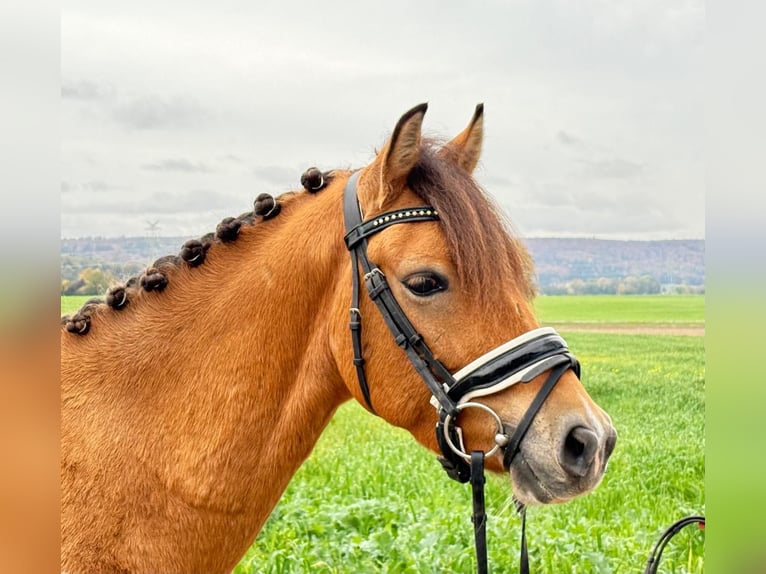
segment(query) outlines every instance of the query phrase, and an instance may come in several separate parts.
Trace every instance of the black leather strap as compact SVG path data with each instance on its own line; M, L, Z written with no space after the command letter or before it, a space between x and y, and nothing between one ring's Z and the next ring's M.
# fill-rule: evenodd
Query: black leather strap
M526 507L522 504L519 509L519 512L521 516L521 532L520 565L519 570L520 574L529 574L529 562L526 538Z
M563 375L568 369L573 368L574 357L570 355L560 355L561 361L559 365L552 369L546 380L531 403L518 425L505 449L503 461L505 468L509 468L518 450L523 439L537 414L550 393Z
M470 468L464 459L452 451L448 444L444 435L444 418L442 415L436 426L436 433L437 443L443 455L436 457L449 477L457 482L464 483L468 482L470 478ZM450 434L450 439L456 446L461 443L454 425L451 425L448 430Z
M348 231L344 238L348 249L352 249L364 239L394 224L409 222L428 221L432 221L438 218L438 212L429 206L419 206L411 208L397 210L386 212L370 220L364 222L360 222Z
M701 515L693 515L682 518L671 525L662 535L655 545L644 569L644 574L656 574L661 556L670 539L686 526L696 523L700 528L704 529L705 525L705 517Z
M375 302L396 342L406 353L411 362L441 406L454 416L458 415L454 402L446 395L445 384L448 388L455 382L450 372L438 361L408 319L392 294L385 275L367 256L367 237L394 224L419 221L434 221L438 219L437 211L428 206L422 206L387 212L363 223L356 192L357 180L360 172L356 172L348 179L344 193L344 220L347 231L345 240L351 254L352 272L352 299L350 327L354 352L354 361L360 386L367 405L374 412L369 387L364 370L364 363L361 333L361 315L359 311L359 267L364 274L365 286L371 299Z
M365 374L362 341L362 331L361 314L359 310L359 262L356 250L350 250L352 273L352 298L350 310L350 329L354 356L353 361L355 367L360 388L366 403L371 412L377 414L372 404L369 387ZM344 193L344 218L346 229L355 228L361 221L361 214L356 195L350 198L348 193ZM360 172L355 172L348 181L347 185L355 185Z
M475 544L475 548L477 560L477 574L487 574L486 518L484 488L485 481L484 470L484 451L471 451L471 469L470 480L472 488L473 513L472 520L474 526Z

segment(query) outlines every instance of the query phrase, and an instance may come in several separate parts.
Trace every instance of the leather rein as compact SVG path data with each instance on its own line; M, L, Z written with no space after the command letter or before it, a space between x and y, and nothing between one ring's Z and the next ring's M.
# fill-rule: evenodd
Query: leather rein
M442 454L438 458L449 477L462 483L470 481L472 485L477 566L479 574L487 573L486 538L486 515L484 509L484 458L502 450L504 468L508 471L533 420L561 376L570 369L580 376L580 365L561 337L551 328L535 329L500 346L483 355L453 375L434 355L394 297L384 273L367 256L367 238L395 224L440 220L438 211L429 206L420 206L387 212L363 221L357 195L357 182L360 172L356 171L349 177L344 190L345 243L350 253L352 273L352 300L350 310L350 328L356 372L362 394L369 409L377 415L372 403L369 384L365 372L362 339L362 318L359 309L361 275L368 295L376 305L395 341L402 349L432 394L431 402L437 411L436 437ZM551 371L511 436L500 418L489 406L471 399L501 391L516 383L530 381L545 371ZM478 408L492 415L497 425L495 444L487 453L480 451L465 452L461 431L456 423L459 413L466 408ZM517 507L522 517L520 573L529 573L525 533L525 507L519 503Z

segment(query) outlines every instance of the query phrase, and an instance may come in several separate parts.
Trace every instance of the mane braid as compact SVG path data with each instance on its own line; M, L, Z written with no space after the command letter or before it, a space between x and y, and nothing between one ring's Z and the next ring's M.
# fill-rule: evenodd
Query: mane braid
M509 281L515 281L523 295L530 300L534 297L533 271L531 258L520 240L512 234L510 223L487 193L478 185L472 177L454 163L438 154L436 141L428 139L422 144L419 160L408 176L407 181L409 187L426 202L438 211L449 252L461 281L466 287L482 296L502 288Z
M243 213L236 217L227 217L220 222L214 232L207 233L198 239L190 239L183 244L179 254L162 256L149 265L140 276L131 277L123 284L113 285L107 289L105 299L91 298L75 313L61 316L61 327L74 334L85 335L90 329L90 324L97 309L102 306L118 311L123 309L142 291L162 291L169 284L169 273L185 264L191 267L196 267L204 263L208 250L217 244L232 243L239 235L242 227L255 225L258 221L265 221L278 215L283 204L301 195L308 195L308 192L287 191L276 197L266 194L260 194L256 200L253 211ZM329 171L324 176L330 176Z

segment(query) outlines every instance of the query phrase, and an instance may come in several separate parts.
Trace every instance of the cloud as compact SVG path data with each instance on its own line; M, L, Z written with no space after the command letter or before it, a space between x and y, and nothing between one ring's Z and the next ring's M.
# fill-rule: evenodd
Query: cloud
M210 114L205 110L194 99L183 96L175 96L167 99L154 95L140 97L115 107L112 112L113 119L125 127L135 130L181 129L198 127L206 121Z
M704 174L700 136L703 125L703 38L705 9L703 0L606 2L602 0L564 1L489 0L480 12L465 12L463 4L453 0L442 3L439 11L397 0L361 22L338 0L322 4L323 16L349 34L326 34L313 18L295 20L295 13L311 13L312 5L302 0L292 4L246 3L233 13L202 3L153 3L137 0L113 10L94 0L83 0L61 12L62 118L62 203L100 212L98 217L68 214L61 233L123 233L126 219L158 219L151 212L161 209L164 231L171 233L209 217L214 196L195 204L187 189L193 176L201 194L246 192L243 201L221 199L223 215L235 215L251 207L251 190L274 192L298 188L300 175L312 163L323 169L359 166L371 161L373 147L383 145L400 114L419 101L430 102L425 132L448 137L463 129L477 101L487 105L485 150L477 176L488 192L508 205L513 222L558 234L608 230L626 217L626 210L655 206L670 235L695 228L704 237ZM381 28L392 32L379 43L369 41ZM670 228L666 213L679 214L677 232ZM112 194L100 183L128 186ZM199 216L188 209L193 204L205 209ZM635 236L643 234L636 219ZM172 196L151 195L156 189Z
M231 153L227 153L220 156L217 158L221 161L233 163L238 164L242 164L245 160L241 157L235 154Z
M281 187L288 186L300 181L301 171L293 167L277 165L256 166L252 171L257 178L266 184Z
M155 214L170 214L195 212L206 213L217 210L224 210L231 211L230 215L235 216L242 212L246 211L249 206L237 197L205 189L196 189L178 193L158 192L145 196L140 196L135 193L130 196L128 202L124 195L103 196L97 199L90 199L86 202L72 200L62 203L62 212L88 214L120 213L129 214L140 214L149 216Z
M216 171L209 166L200 162L193 162L184 158L170 158L142 165L142 169L146 170L164 172L208 173Z
M562 145L566 146L579 147L583 146L583 141L579 138L563 130L559 130L557 134L557 139Z
M113 191L123 191L127 189L123 186L112 184L102 180L91 180L81 184L81 188L86 191L101 193Z
M61 94L62 98L83 101L105 100L111 98L114 94L113 90L89 81L83 80L76 81L64 79L61 85Z
M696 235L699 231L693 228L685 229L684 214L674 210L664 209L657 205L640 208L624 206L617 202L599 209L597 197L593 196L592 201L584 201L579 204L570 202L554 205L539 204L535 205L523 204L508 206L508 211L512 210L512 220L521 231L522 237L568 236L579 237L595 237L619 239L634 238L655 239L666 238L673 230L684 229L689 235Z
M127 186L114 184L99 179L95 179L77 184L67 181L62 181L60 185L60 192L68 194L78 192L101 194L113 191L125 191L129 189Z
M635 179L644 176L647 172L647 168L646 164L632 161L620 158L605 158L601 159L582 159L577 161L584 166L584 176L600 179Z

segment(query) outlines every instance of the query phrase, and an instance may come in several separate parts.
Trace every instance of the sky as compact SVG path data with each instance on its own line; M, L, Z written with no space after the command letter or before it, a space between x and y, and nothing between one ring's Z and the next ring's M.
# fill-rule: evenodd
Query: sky
M705 6L701 0L522 0L342 2L335 0L227 1L170 0L109 3L93 0L63 0L61 7L61 202L61 238L158 235L198 237L212 230L221 219L249 211L256 195L300 189L300 174L311 165L324 170L365 166L386 140L401 114L420 102L429 102L423 134L449 140L468 124L477 102L485 105L485 135L482 159L474 175L482 186L498 202L521 237L592 237L606 239L700 239L705 237L704 92L703 73Z

